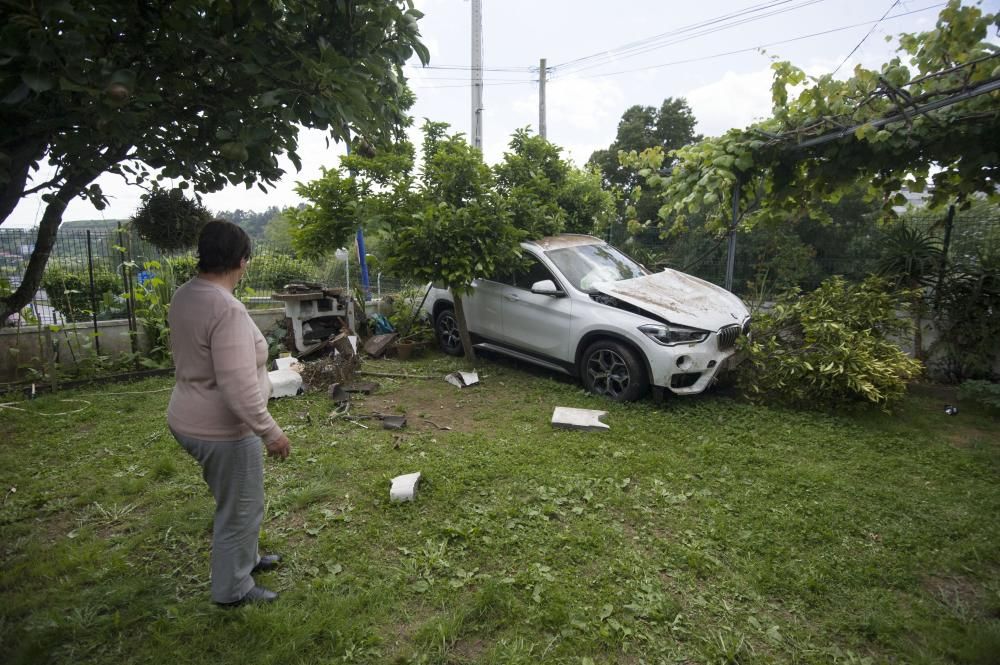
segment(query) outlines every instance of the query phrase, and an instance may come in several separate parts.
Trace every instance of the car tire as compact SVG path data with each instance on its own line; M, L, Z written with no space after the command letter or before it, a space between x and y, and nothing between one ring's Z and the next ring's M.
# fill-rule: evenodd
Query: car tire
M464 355L464 351L458 327L458 323L453 309L449 307L439 312L435 319L435 332L439 348L445 353L452 356L460 356Z
M628 346L613 340L601 340L590 345L581 357L580 372L581 381L586 389L592 393L606 397L614 401L625 402L638 400L648 392L649 386L645 365L638 353Z

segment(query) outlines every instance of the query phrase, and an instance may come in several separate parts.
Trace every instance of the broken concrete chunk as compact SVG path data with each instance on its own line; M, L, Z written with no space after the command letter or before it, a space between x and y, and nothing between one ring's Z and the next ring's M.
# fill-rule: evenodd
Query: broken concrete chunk
M396 430L405 428L407 421L405 416L400 416L384 415L381 417L383 429L388 430Z
M376 358L382 356L397 337L397 333L389 333L370 337L364 345L364 351L371 356Z
M332 401L339 404L350 402L350 396L339 383L331 383L328 389L328 394Z
M608 425L600 421L601 417L607 415L607 411L582 409L566 407L556 407L552 417L552 423L553 427L589 431L605 431L610 429Z
M417 486L421 478L421 472L416 472L395 477L391 479L390 500L394 502L398 502L413 501L415 498Z
M283 397L294 396L298 394L302 391L303 380L300 374L290 369L282 369L269 372L268 377L272 386L271 397L276 399Z
M290 356L284 356L282 357L276 358L274 362L275 370L286 370L290 369L298 362L297 358Z
M468 372L456 371L445 376L446 381L460 388L467 387L479 383L479 378L477 372Z

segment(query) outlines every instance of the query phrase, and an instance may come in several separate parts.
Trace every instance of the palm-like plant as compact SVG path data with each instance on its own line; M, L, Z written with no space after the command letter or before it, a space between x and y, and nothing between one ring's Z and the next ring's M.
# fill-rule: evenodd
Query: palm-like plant
M913 344L915 358L923 359L922 317L924 310L923 290L933 283L940 270L944 254L941 240L925 231L901 225L892 228L885 235L885 244L878 266L878 273L899 287L912 289L915 295L911 304L914 323L914 335Z

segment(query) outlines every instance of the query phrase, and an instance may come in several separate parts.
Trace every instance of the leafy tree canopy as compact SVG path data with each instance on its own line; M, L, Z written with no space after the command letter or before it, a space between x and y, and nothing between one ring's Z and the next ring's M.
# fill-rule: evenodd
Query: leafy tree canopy
M985 41L988 28L1000 25L1000 18L954 0L940 13L935 30L901 35L897 56L876 71L857 66L849 79L839 81L828 74L810 79L787 61L774 63L773 117L761 123L667 153L658 148L622 154L623 165L634 168L662 196L661 221L682 230L688 215L704 214L710 227L721 229L731 222L734 184L740 183L739 211L744 223L751 226L767 218L785 219L822 210L823 202L835 202L856 182L867 183L869 199L881 199L886 215L902 202L899 190L904 186L915 192L933 184L932 206L957 200L966 205L974 192L985 192L995 197L1000 158L1000 117L995 86L1000 79L1000 59L996 46ZM667 158L676 160L668 177L659 174ZM807 84L795 100L790 100L789 87Z
M390 232L393 240L388 263L396 274L404 274L421 281L432 281L459 294L468 293L475 278L490 275L512 265L520 255L519 242L526 234L514 225L495 184L492 170L482 162L482 154L467 143L461 134L447 134L447 124L426 122L424 126L425 144L422 184L414 200L413 214L393 227Z
M481 152L467 143L461 134L447 134L447 124L428 122L424 126L424 162L419 190L414 200L414 212L392 227L388 264L393 272L421 281L431 281L451 290L459 330L468 364L474 363L474 355L463 308L462 295L468 293L475 278L493 275L514 264L520 256L519 242L526 234L515 226L497 189L492 170L482 162Z
M595 170L580 170L561 157L562 149L540 136L531 134L527 128L515 130L502 161L495 168L497 186L512 216L514 225L533 239L564 232L589 233L599 232L608 225L615 212L615 198L613 193L602 186L601 177Z
M618 126L616 138L609 147L593 152L588 162L598 167L607 184L621 187L627 191L641 184L641 179L634 170L623 167L618 158L618 152L641 151L658 146L666 153L700 140L701 136L695 134L696 119L685 99L668 97L662 102L661 107L634 105L624 112Z
M5 309L18 309L36 289L65 206L73 197L86 196L100 209L105 198L94 180L105 171L141 182L160 168L159 178L177 179L199 192L214 192L231 183L265 188L284 174L275 156L283 152L298 167L297 136L299 127L325 129L337 140L351 131L374 137L390 134L404 121L408 95L401 67L414 52L426 64L429 54L419 40L417 21L422 15L407 1L257 0L177 0L166 3L67 0L58 3L15 0L3 3L0 41L0 220L5 220L23 195L44 191L47 206L40 225L36 249L20 289L8 298ZM51 180L28 187L28 177L45 157L58 169Z
M300 184L296 187L296 192L311 203L298 209L286 209L283 214L287 218L294 248L301 256L316 257L332 252L348 244L359 226L375 232L392 226L412 213L416 204L412 173L414 158L413 145L404 141L378 149L373 153L362 154L358 151L351 155L340 158L341 168L324 169L322 177L312 182Z

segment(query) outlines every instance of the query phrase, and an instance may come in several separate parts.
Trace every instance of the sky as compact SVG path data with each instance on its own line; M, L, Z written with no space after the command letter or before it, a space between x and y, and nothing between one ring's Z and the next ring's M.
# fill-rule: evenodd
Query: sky
M874 69L894 56L898 33L930 31L944 2L937 0L634 0L483 0L484 103L483 158L492 165L500 160L514 131L523 127L538 128L538 68L541 57L547 60L546 115L547 139L564 149L564 155L582 167L594 150L609 147L622 114L631 105L659 106L666 97L685 97L697 120L696 132L710 137L769 116L772 59L788 60L812 76L837 71L837 77L848 77L855 64ZM421 68L415 58L404 68L418 99L411 112L416 119L413 136L419 146L418 128L423 118L450 123L453 131L471 134L471 2L467 0L415 0L425 17L418 24L431 56L430 67ZM294 191L297 182L307 182L320 176L322 167L335 168L344 146L326 142L322 132L300 131L301 172L282 158L287 175L268 194L239 185L203 197L203 203L212 211L240 209L254 211L297 205L303 201ZM111 200L104 212L79 199L70 204L62 219L125 219L134 214L144 190L115 176L103 176L98 182ZM24 198L4 226L34 227L44 210L38 197ZM979 4L986 13L1000 11L1000 0L984 0Z

